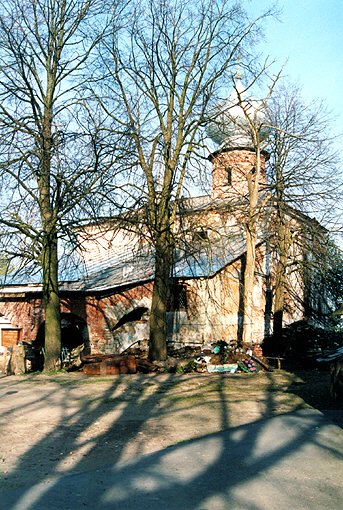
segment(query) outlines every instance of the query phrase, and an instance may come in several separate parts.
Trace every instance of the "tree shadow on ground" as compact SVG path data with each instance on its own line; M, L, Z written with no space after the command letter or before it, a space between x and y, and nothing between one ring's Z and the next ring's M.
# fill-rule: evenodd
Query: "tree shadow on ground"
M323 464L343 460L336 445L327 434L328 424L319 413L300 411L270 418L275 407L273 374L268 374L269 382L266 388L262 419L233 427L230 418L230 393L226 392L232 378L218 374L209 378L188 377L188 382L199 388L190 395L184 393L183 379L178 376L119 378L104 382L102 391L82 391L82 386L57 382L55 388L6 413L3 418L10 421L13 413L28 413L28 428L30 414L35 407L58 408L59 417L56 426L20 455L15 467L7 476L3 486L1 507L10 510L74 509L89 508L102 510L115 509L219 509L233 508L240 509L276 508L274 498L282 495L285 505L277 504L278 508L309 508L298 501L306 501L306 506L319 485L323 492L317 496L316 506L321 508L329 493L332 501L339 497L339 487L335 482L335 473L326 476L324 490L320 482L322 471L305 461L309 455L321 453ZM163 441L149 453L145 453L146 441L157 435L173 436L173 429L178 427L178 421L169 420L167 427L164 418L176 410L182 427L187 426L187 413L190 413L189 424L199 432L185 433L186 439L178 442L165 441L168 447L163 446ZM211 414L202 417L201 385L212 385L205 404L211 408L212 403L219 425L214 433L201 433L200 420L211 420ZM20 382L8 386L7 392L20 392ZM298 462L300 472L292 475L293 462ZM78 452L73 461L68 463L69 452ZM155 429L147 435L145 427L152 424ZM300 483L298 492L293 486L296 478ZM23 474L27 474L27 482L23 483ZM50 452L46 459L42 453ZM305 457L298 453L306 451ZM120 387L125 383L125 391ZM198 413L194 415L194 406ZM270 505L266 506L269 497Z
M306 369L302 369L298 367L291 369L297 378L297 382L295 382L289 387L289 391L302 399L313 408L317 409L337 425L343 428L343 401L334 401L330 394L330 375L329 366L328 364Z

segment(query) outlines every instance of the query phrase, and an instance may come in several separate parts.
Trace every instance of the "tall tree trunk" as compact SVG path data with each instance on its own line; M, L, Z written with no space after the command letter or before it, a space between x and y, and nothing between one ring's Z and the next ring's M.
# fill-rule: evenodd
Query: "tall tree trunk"
M243 336L242 338L243 342L251 343L253 339L252 336L253 314L253 299L254 277L255 271L256 249L256 225L254 219L246 225L246 263L244 275L244 305L243 328Z
M252 331L253 321L253 296L256 259L257 228L260 215L258 211L259 189L259 183L261 175L261 151L259 143L256 143L254 162L250 172L246 175L248 187L249 199L249 203L245 225L246 241L246 262L244 276L244 300L243 333L242 340L246 343L250 343L254 340Z
M277 257L275 273L275 288L273 308L273 335L277 349L281 346L282 336L283 318L285 303L286 279L286 272L289 250L291 241L289 229L286 224L285 201L284 203L285 185L279 160L275 166L276 188L276 203L277 207L276 228L275 237L277 241L276 250Z
M58 284L58 238L56 228L56 221L51 194L51 173L52 151L52 123L53 113L51 105L53 101L46 101L50 106L46 107L43 119L43 132L41 150L41 172L39 180L40 203L43 232L42 261L43 285L43 304L45 315L45 355L44 370L52 370L61 367L61 336L60 313L60 304ZM52 89L48 82L48 90Z
M159 235L155 245L155 275L150 316L149 356L150 360L165 360L167 357L167 312L170 301L171 283L171 271L173 260L173 250L169 239L170 237L167 231Z
M281 218L277 231L277 238L279 242L277 247L278 257L276 268L275 283L273 322L273 335L278 344L281 339L283 323L283 316L285 303L286 279L286 267L288 258L288 254L290 242L289 237L289 231L284 222L283 218Z
M60 316L60 302L58 284L58 261L57 238L55 231L46 235L46 240L44 244L42 256L43 284L43 304L45 315L45 354L44 371L59 369L61 365L61 339Z

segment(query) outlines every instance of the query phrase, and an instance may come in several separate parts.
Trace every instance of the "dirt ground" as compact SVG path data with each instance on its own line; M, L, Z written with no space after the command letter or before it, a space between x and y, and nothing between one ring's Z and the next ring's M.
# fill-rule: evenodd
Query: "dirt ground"
M39 479L64 473L83 472L117 462L130 460L143 453L152 453L192 439L254 422L264 418L312 406L334 417L337 412L342 413L342 407L332 402L329 396L329 375L327 371L310 370L294 373L280 370L255 374L171 374L88 377L80 373L59 374L52 376L43 375L7 376L0 379L0 405L1 427L0 456L0 488L14 488L24 484L34 483Z

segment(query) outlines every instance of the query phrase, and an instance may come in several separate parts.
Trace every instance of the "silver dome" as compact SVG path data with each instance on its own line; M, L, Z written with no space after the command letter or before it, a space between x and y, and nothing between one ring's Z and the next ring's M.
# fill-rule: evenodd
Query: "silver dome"
M265 124L265 117L263 110L262 103L252 99L248 99L246 91L240 79L236 81L235 87L228 99L224 100L216 106L211 114L211 120L207 127L207 134L214 142L224 148L254 148L254 144L252 130L249 123L249 119L258 130L260 139L265 139L268 135L268 130Z

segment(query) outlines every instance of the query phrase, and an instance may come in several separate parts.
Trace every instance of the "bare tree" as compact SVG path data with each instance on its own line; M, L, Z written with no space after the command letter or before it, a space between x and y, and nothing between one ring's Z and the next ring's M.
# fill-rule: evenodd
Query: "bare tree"
M266 61L264 65L253 77L248 66L244 82L250 83L246 87L241 80L240 71L233 81L233 89L229 98L218 104L216 117L210 128L209 133L213 140L220 145L223 152L223 161L219 164L235 168L236 178L230 184L231 214L236 217L236 221L244 227L246 249L243 269L242 288L242 302L240 308L242 322L239 333L239 339L246 343L253 342L253 326L254 314L253 293L255 282L257 245L266 221L266 207L272 196L267 192L266 171L266 159L269 142L269 129L266 108L267 103L279 78L279 74L271 80L267 94L262 99L258 99L250 92L253 85L266 75L268 66Z
M246 343L252 342L253 304L253 293L255 281L256 259L256 250L261 223L265 221L265 208L271 197L266 193L265 166L265 158L268 145L268 130L265 112L267 102L279 78L279 75L272 81L267 96L258 101L245 98L246 89L242 91L236 85L237 105L241 110L241 120L236 128L241 132L241 136L253 150L251 169L244 174L247 184L247 206L242 210L246 241L246 251L243 284L243 322L242 341ZM238 118L233 118L232 122L237 122Z
M269 102L269 123L273 127L270 140L269 183L273 198L272 203L275 213L273 226L275 243L274 248L276 255L276 269L274 287L274 323L273 327L275 338L281 335L285 305L285 296L289 290L287 281L290 273L295 267L304 272L316 274L316 292L322 301L326 300L320 283L324 274L328 272L328 253L327 249L330 231L339 230L340 216L339 205L342 189L342 177L339 154L335 148L335 138L332 134L332 119L322 102L307 103L302 99L299 87L288 84L280 85L278 89ZM305 257L305 252L312 255ZM318 221L310 219L314 216ZM304 291L308 294L310 289Z
M87 109L84 101L79 96L87 63L100 36L95 34L94 27L104 23L104 2L96 0L9 0L1 4L0 13L0 132L1 140L0 173L1 184L0 237L9 259L22 260L21 266L32 272L37 265L41 268L43 285L43 303L45 315L45 371L59 366L61 345L58 276L59 261L58 244L61 237L69 235L71 226L81 217L90 200L90 196L112 162L111 147L104 142L104 127L96 118L96 113Z
M149 242L153 245L155 254L155 274L150 321L150 343L149 354L151 359L164 359L166 355L166 311L170 293L170 280L177 240L176 217L178 212L179 200L194 175L194 160L200 155L204 156L205 138L204 129L211 107L220 94L222 85L231 83L231 76L236 69L238 56L244 54L249 61L251 47L259 34L263 17L272 14L267 12L257 20L250 20L241 6L230 1L202 0L198 2L182 2L178 0L140 0L116 13L116 21L111 36L106 39L100 52L105 70L108 97L121 96L123 101L121 112L115 111L102 98L102 105L117 120L121 120L123 127L133 140L136 168L126 184L126 191L130 204L141 203L146 211L144 226Z

